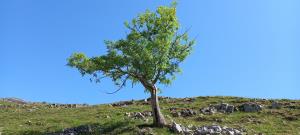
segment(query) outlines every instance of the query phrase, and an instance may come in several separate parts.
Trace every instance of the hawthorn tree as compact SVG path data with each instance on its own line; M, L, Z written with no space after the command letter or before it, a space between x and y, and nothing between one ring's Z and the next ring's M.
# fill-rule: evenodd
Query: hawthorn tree
M154 126L163 127L161 126L167 125L165 119L160 110L158 99L157 95L159 91L157 84L169 85L175 78L175 73L181 72L179 65L191 52L194 41L188 38L187 31L179 33L179 23L176 14L176 4L173 3L171 6L161 6L157 8L155 12L147 11L139 15L130 22L125 22L125 25L129 32L126 36L126 38L115 41L105 41L107 49L107 53L103 55L88 58L82 53L73 53L68 59L68 65L77 68L82 75L91 75L92 80L98 82L103 78L107 77L112 79L112 81L120 88L113 92L109 94L117 92L129 82L133 85L138 83L142 84L147 92L151 93L151 103L153 115L153 122Z

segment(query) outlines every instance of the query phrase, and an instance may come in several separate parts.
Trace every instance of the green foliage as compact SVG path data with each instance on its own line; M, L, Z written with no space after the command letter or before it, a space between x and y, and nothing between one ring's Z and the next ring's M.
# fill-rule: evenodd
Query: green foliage
M134 84L139 82L143 84L148 91L155 83L166 84L170 84L173 79L175 79L175 73L180 72L179 64L190 54L195 40L189 40L187 32L179 33L179 23L176 14L176 3L174 3L169 7L160 5L154 13L148 10L142 14L140 14L130 22L125 22L125 26L129 31L126 38L115 41L105 41L107 48L107 54L95 57L88 58L82 53L74 53L68 60L68 65L77 68L82 75L89 74L93 76L93 80L99 82L104 77L112 78L116 85L122 87L126 85L126 81L129 80Z

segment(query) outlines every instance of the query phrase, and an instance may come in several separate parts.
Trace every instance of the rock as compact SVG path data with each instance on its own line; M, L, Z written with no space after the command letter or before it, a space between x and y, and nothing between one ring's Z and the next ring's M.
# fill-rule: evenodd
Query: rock
M122 102L118 102L111 104L113 107L124 107L130 105L131 105L135 102L131 101L120 101Z
M180 112L181 114L181 116L186 117L196 115L197 113L191 109L185 109Z
M200 111L204 114L209 114L210 115L216 113L217 110L213 107L205 107L207 108L202 108Z
M222 133L225 133L227 135L242 135L243 133L242 132L238 130L233 128L223 127L222 130L223 128Z
M174 117L178 117L182 116L183 117L187 117L192 116L197 114L197 112L191 109L182 109L178 111L177 110L179 109L170 109L171 111L172 116Z
M177 111L178 109L179 108L172 107L168 109L172 112L173 111Z
M29 109L26 111L31 112L35 111L35 109Z
M124 114L124 115L128 117L131 117L131 113L127 112Z
M29 119L29 121L26 121L25 124L30 125L32 125L32 123Z
M190 103L195 101L197 99L195 98L186 98L188 97L182 99L184 100L182 101Z
M281 104L277 103L279 102L274 101L273 103L272 101L271 109L280 109L281 108Z
M262 106L254 102L249 102L251 103L245 103L240 106L239 107L241 111L248 112L258 112L262 110Z
M210 126L209 129L213 129L214 132L221 132L222 130L222 128L221 127L217 125L212 125L214 126Z
M171 111L172 116L175 117L180 117L181 115L181 113L176 111Z
M180 125L181 124L178 124L174 122L173 122L171 126L171 130L176 133L182 133L183 131Z
M152 111L144 111L142 114L146 117L151 117L152 115Z
M222 135L220 134L225 135L242 135L242 132L236 129L224 127L222 127L218 125L213 125L211 126L206 126L198 127L195 132L195 135L208 135L206 134L213 135Z
M235 109L236 111L236 107L232 105L229 105L226 110L226 113L233 113L234 111Z
M182 131L185 135L192 135L193 133L193 131L188 128L181 125Z
M211 106L214 107L215 107L218 112L227 113L233 113L236 107L232 105L230 105L226 103L220 103L222 104Z
M55 104L47 104L46 106L49 108L78 108L90 106L87 104L57 104L53 103Z
M225 131L225 134L228 135L234 135L234 131Z
M134 114L134 117L140 119L145 119L145 116L140 112L138 112Z
M202 127L198 129L197 129L195 133L195 135L205 135L210 134L210 132L206 127Z
M61 132L59 132L55 134L52 135L54 135L58 134L59 135L74 135L83 134L87 134L93 132L92 127L89 125L82 125L84 126L80 126L72 128L63 129L63 131Z
M146 122L146 117L151 117L152 116L152 112L150 111L147 111L143 112L131 112L133 113L129 112L126 112L124 115L128 117L130 117L136 119L144 119Z
M152 128L144 128L139 131L139 135L154 135Z

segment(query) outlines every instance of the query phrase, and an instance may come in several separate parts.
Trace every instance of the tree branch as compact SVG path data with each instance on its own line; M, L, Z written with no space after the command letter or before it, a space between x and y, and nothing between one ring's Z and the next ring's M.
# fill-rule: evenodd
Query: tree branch
M122 89L126 84L128 77L129 79L129 74L123 81L119 88L113 92L106 92L106 94L112 94L116 93Z

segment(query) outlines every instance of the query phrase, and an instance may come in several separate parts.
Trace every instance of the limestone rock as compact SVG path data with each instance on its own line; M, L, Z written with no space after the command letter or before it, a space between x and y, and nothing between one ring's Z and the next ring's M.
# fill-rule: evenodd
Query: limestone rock
M171 126L171 130L176 133L182 133L183 131L180 125L181 124L178 124L174 122L173 122Z
M152 128L144 128L140 130L138 134L141 135L154 135L153 130Z
M245 103L240 106L239 107L241 111L248 112L257 112L261 111L263 107L260 105L254 102L248 102L250 103Z
M210 115L215 113L218 111L213 107L205 107L207 108L202 108L200 111L204 114L209 114Z
M233 113L235 109L235 106L227 104L228 103L222 103L218 105L214 105L213 107L215 107L218 112L227 113Z
M281 108L281 104L275 101L273 103L272 101L271 109L280 109Z

